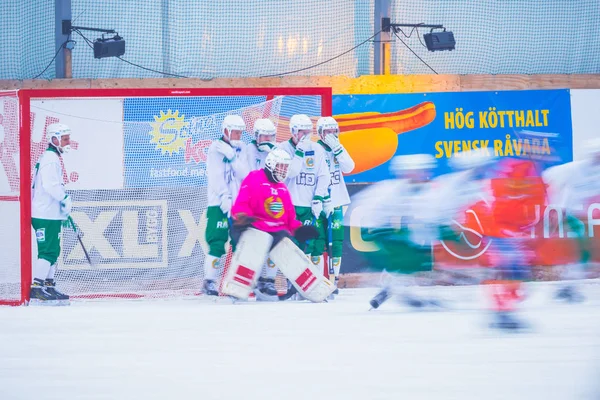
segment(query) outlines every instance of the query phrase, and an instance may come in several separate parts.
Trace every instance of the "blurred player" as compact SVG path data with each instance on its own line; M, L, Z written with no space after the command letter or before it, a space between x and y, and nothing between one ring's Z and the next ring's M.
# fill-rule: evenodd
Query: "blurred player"
M300 244L317 236L316 228L309 226L303 226L297 219L290 195L285 183L292 160L286 152L280 149L273 149L265 159L265 168L250 172L243 182L238 196L232 209L233 219L232 238L239 243L223 291L231 296L245 299L253 288L255 278L262 267L267 256L271 258L279 267L284 275L292 282L304 297L312 301L322 301L332 292L333 286L317 271L313 271L314 267L299 248L289 238L293 236ZM265 282L265 286L271 286L272 282Z
M276 144L276 128L270 119L258 119L254 122L253 131L253 135L254 139L247 145L247 156L249 171L251 171L264 168L266 157Z
M544 171L544 179L548 186L549 201L552 205L559 206L564 210L566 224L575 236L579 252L578 260L565 268L561 278L569 282L562 285L556 295L560 299L572 302L584 301L584 297L573 281L585 278L586 274L586 269L591 259L593 241L586 234L585 223L588 219L588 209L591 204L600 202L600 139L595 139L586 143L587 154L584 159L553 167Z
M537 222L534 210L535 205L545 205L545 188L543 182L531 160L515 158L505 158L494 160L492 166L491 150L483 150L478 152L465 152L453 158L453 166L464 171L461 179L454 182L454 189L457 193L457 201L453 204L464 211L454 214L464 216L458 219L459 223L466 228L476 231L483 226L483 234L490 243L488 254L492 263L492 276L487 287L492 306L493 318L492 327L503 329L521 329L527 325L516 317L517 304L524 299L524 289L522 282L530 277L531 252L527 245L531 227ZM447 191L442 195L451 195ZM463 212L469 208L470 213Z
M71 129L66 125L57 123L48 125L49 145L36 164L32 188L32 225L35 232L37 244L37 259L34 264L32 274L33 279L30 292L31 303L65 303L69 300L68 296L56 290L54 278L57 266L57 261L61 251L61 232L63 222L68 219L72 206L72 198L66 194L63 183L63 169L61 161L62 155L70 150L70 141Z
M339 126L333 117L321 117L317 122L317 132L320 139L318 143L325 149L326 161L328 165L331 178L330 185L330 194L323 199L323 218L316 220L316 226L319 232L319 237L315 240L312 255L312 262L323 271L323 260L322 255L327 238L327 243L331 242L329 267L330 279L336 286L335 294L337 294L337 284L341 267L342 249L344 237L343 218L343 207L351 203L344 179L343 173L351 173L355 166L354 162L339 140Z
M237 115L229 115L224 118L222 125L222 138L212 142L208 150L207 159L208 194L207 223L205 237L209 250L205 258L203 292L208 295L215 296L219 295L216 281L220 271L220 259L225 253L225 245L229 236L229 225L228 221L232 205L237 195L241 182L247 175L249 171L245 155L246 149L245 143L241 140L242 134L246 127L242 118ZM236 247L233 241L231 246Z
M432 298L421 298L412 293L408 287L416 284L416 276L424 272L430 272L433 267L432 244L439 236L436 210L430 206L435 195L429 180L436 162L432 155L425 154L395 156L390 163L390 170L396 179L380 182L362 191L352 199L352 209L361 209L362 238L374 243L378 250L365 253L372 269L383 272L382 278L386 280L383 284L383 289L369 303L375 309L392 296L397 296L402 302L411 307L439 306L439 302Z

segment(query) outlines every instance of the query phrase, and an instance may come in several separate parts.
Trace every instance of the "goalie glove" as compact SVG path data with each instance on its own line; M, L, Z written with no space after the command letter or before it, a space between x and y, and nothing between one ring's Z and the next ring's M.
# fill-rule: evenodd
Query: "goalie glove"
M237 227L244 229L250 227L253 222L256 221L257 218L250 216L246 214L241 213L236 215L235 214L233 224Z
M294 233L294 237L299 243L303 243L309 240L315 239L319 236L318 232L316 228L310 225L305 225L298 227Z
M236 156L236 151L227 143L221 140L219 140L216 145L216 149L219 153L223 155L225 160L223 160L229 162L233 161Z
M330 196L326 196L323 200L323 211L325 215L326 218L330 218L329 217L333 212L334 208L332 203L331 200Z
M337 136L333 134L329 134L327 135L326 135L323 141L332 151L336 156L340 154L345 150L339 141L339 140Z
M223 213L227 216L229 216L232 206L232 199L230 195L229 194L225 194L221 196L220 201L220 208Z
M311 206L311 210L313 215L317 219L319 218L323 210L323 198L319 196L314 196L312 200Z
M66 195L64 199L60 202L60 210L61 214L65 217L67 217L70 215L72 208L72 200L70 196Z

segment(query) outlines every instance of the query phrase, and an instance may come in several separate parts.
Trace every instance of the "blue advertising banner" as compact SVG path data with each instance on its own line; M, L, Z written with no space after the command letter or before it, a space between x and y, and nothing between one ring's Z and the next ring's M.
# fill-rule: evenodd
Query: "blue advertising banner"
M221 128L222 121L227 114L234 113L242 116L246 123L247 129L242 138L246 143L252 139L250 135L254 121L259 118L270 118L278 128L278 133L289 130L287 122L293 114L302 113L314 116L321 116L321 97L316 95L290 95L269 99L265 96L199 96L177 97L145 97L125 98L124 103L124 153L125 187L129 188L197 186L205 186L207 182L206 173L206 154L211 143L222 135Z
M438 160L437 175L449 172L448 160L461 151L484 148L497 157L526 157L538 161L543 168L572 161L572 133L570 91L566 89L554 90L405 94L354 95L333 95L333 114L340 124L340 139L357 164L355 170L345 178L347 183L374 182L389 178L389 160L396 155L424 153L433 155Z

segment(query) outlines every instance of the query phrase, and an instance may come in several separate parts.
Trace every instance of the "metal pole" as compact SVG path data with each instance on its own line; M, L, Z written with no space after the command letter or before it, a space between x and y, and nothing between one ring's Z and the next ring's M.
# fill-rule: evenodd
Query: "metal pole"
M374 74L377 75L389 73L389 56L390 50L389 46L390 36L390 32L382 32L374 37L375 44L374 49ZM382 18L390 18L391 10L390 0L375 0L374 9L374 34L382 29ZM386 69L386 63L388 67Z
M70 34L63 34L62 21L65 20L71 20L72 16L71 11L71 0L55 0L55 46L54 51L57 51L69 38ZM71 51L66 49L62 48L55 60L55 78L63 78L72 77Z
M170 40L169 9L169 4L170 0L162 0L162 17L161 21L162 27L162 71L169 73L171 73L170 52Z

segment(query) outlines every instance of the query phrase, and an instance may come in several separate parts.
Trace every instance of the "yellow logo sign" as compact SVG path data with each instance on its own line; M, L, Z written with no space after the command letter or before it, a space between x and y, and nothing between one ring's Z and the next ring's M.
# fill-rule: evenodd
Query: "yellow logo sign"
M179 111L172 112L170 109L166 114L160 110L160 116L154 116L155 122L151 123L152 129L150 133L152 137L150 143L156 144L156 149L161 150L161 154L169 153L172 157L173 153L177 153L185 148L187 142L191 136L184 128L188 128L189 122L184 122L184 115L179 116Z

